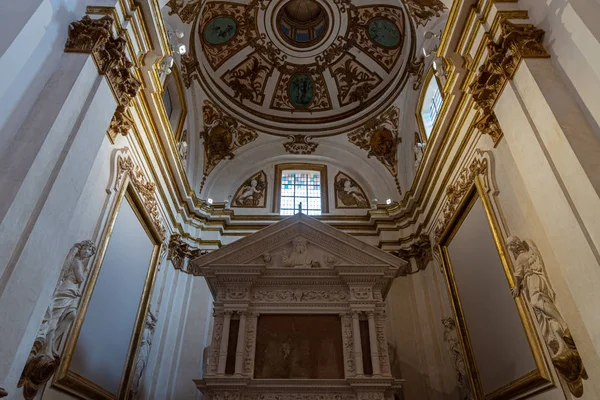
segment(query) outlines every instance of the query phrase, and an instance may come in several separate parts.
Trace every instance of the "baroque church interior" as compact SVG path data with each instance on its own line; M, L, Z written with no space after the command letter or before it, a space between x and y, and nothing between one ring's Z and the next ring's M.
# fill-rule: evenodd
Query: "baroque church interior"
M600 54L600 3L596 0L18 0L0 4L0 255L0 399L402 400L600 399Z

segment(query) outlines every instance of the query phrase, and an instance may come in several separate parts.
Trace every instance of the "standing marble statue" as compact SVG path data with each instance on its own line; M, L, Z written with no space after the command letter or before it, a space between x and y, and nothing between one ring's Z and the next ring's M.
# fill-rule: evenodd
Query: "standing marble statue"
M130 392L131 392L130 399L137 399L142 398L142 380L148 361L157 319L149 309L148 311L146 319L141 341L139 346L139 350L136 358Z
M312 259L308 250L307 240L303 238L299 237L293 240L293 249L292 253L288 255L286 250L282 250L282 264L284 267L301 268L320 267L320 263Z
M96 247L93 242L87 240L75 244L69 252L65 260L58 283L49 306L46 312L17 387L23 387L23 394L25 399L33 399L39 390L54 373L60 362L59 346L64 335L70 327L76 316L82 289L88 274L87 264L89 260L96 252Z
M579 397L583 394L583 386L582 379L587 379L587 374L568 327L555 303L555 293L550 284L540 252L531 240L522 240L515 236L507 238L507 246L515 260L515 277L516 283L512 290L512 296L516 297L523 293L533 310L539 325L543 338L551 353L553 364L567 383L569 389L574 396Z
M461 400L472 400L472 394L470 389L470 385L463 353L455 322L453 318L445 318L441 320L444 327L444 340L446 347L450 354L456 370Z

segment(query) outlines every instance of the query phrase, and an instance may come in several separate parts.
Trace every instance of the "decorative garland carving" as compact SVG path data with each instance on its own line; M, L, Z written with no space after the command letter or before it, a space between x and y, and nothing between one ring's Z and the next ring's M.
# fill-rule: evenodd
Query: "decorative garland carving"
M441 13L447 10L446 6L444 4L441 0L406 0L405 3L417 27L421 26L425 26L433 17L440 17Z
M325 290L297 289L293 290L289 289L258 289L253 291L252 296L253 301L264 302L324 302L344 302L349 299L349 295L347 291L343 290Z
M77 315L79 303L88 273L88 261L96 252L96 246L92 241L86 240L74 245L67 254L51 301L47 309L21 376L18 383L18 387L23 387L23 397L27 400L35 399L38 392L54 374L60 363L60 355L59 348L64 337Z
M163 222L159 214L157 201L155 193L156 185L147 178L140 167L136 165L131 157L127 156L128 157L119 156L117 163L117 182L119 182L125 173L129 173L132 183L142 199L142 203L149 215L162 240L166 237L166 230Z
M180 65L182 79L186 88L190 88L192 84L193 79L199 80L199 75L197 69L199 68L199 64L197 60L189 53L185 53L187 54L182 55Z
M211 345L211 350L209 366L209 375L216 375L219 357L220 347L222 339L222 333L223 329L224 317L223 313L214 313L214 320L213 337Z
M588 376L568 326L562 316L556 305L556 295L549 280L541 254L533 241L529 240L522 240L515 235L507 239L506 244L515 261L514 265L515 285L512 289L512 296L516 297L522 294L533 310L544 340L550 352L553 364L560 375L565 381L571 393L576 397L581 397L583 393L583 380L587 380Z
M287 152L291 154L302 155L312 154L316 149L318 147L318 143L314 142L312 137L310 136L299 134L287 136L290 141L283 144L284 148Z
M200 133L204 141L204 174L200 189L202 191L206 178L218 164L220 162L225 159L233 159L235 150L253 141L258 137L257 133L231 117L209 100L204 100L203 110L204 130Z
M180 270L184 270L185 262L186 258L189 260L196 258L200 256L208 253L208 251L204 250L197 249L184 242L179 234L172 234L169 239L168 248L167 259L171 261L175 269Z
M376 336L378 345L379 360L381 373L384 375L391 375L389 358L388 351L387 341L385 333L385 315L380 313L376 314L375 323Z
M435 241L438 242L445 230L459 205L473 184L476 176L487 173L488 169L488 159L476 157L469 166L465 167L461 172L455 182L446 188L446 192L447 200L443 208L441 216L434 233L435 233ZM480 151L477 155L481 155Z
M133 67L126 54L127 43L124 29L115 39L112 35L113 18L108 15L95 20L86 15L79 21L72 22L69 27L68 36L64 52L87 53L92 54L100 74L105 75L117 102L117 107L107 132L112 141L119 134L126 135L132 124L131 118L126 115L127 108L141 87L141 83L134 77L129 68Z
M409 75L414 77L415 79L413 83L413 90L418 91L421 87L423 82L424 74L424 69L425 61L424 63L425 58L422 56L417 59L411 61L408 67L408 71Z
M404 275L412 274L426 269L427 265L433 260L432 246L428 235L420 235L418 239L409 246L395 251L392 251L391 254L403 259L407 260L411 258L415 259L417 270L411 271L407 271Z
M257 324L257 320L258 314L254 313L250 313L247 317L246 323L246 327L244 365L244 373L252 377L254 373L254 356Z
M397 107L392 107L378 116L370 120L360 128L348 134L349 141L364 150L367 150L369 158L373 156L379 160L393 176L399 193L402 193L398 179L398 162L397 158L398 146L401 142L401 138L398 133L399 127L399 111Z
M529 24L514 24L507 20L502 20L500 25L501 33L499 42L489 41L487 45L488 55L485 61L479 68L478 73L470 87L473 98L480 112L474 123L475 127L484 134L490 135L496 146L503 135L493 109L495 104L508 80L512 78L523 58L542 58L549 57L543 46L544 31Z

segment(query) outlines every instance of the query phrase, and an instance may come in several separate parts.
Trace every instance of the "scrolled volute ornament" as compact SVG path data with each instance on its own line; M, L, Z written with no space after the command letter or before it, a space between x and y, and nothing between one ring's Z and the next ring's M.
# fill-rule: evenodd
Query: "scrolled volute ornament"
M515 261L515 285L512 289L513 298L523 294L533 310L544 340L550 352L553 364L560 375L565 381L571 393L576 397L581 397L583 393L583 382L588 376L570 331L555 303L556 295L550 283L542 257L536 245L530 240L522 240L518 237L512 236L507 239L507 246Z
M88 273L87 265L89 260L96 252L96 246L92 241L87 240L74 244L65 260L58 283L39 330L21 376L18 383L18 387L23 387L23 397L27 400L34 399L38 392L54 374L60 363L59 347L65 334L76 317L80 299L82 295L81 291L84 286Z

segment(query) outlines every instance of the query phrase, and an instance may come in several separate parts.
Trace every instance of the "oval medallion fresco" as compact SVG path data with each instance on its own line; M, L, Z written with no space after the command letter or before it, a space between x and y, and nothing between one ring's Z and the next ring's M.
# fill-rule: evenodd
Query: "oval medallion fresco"
M291 102L295 107L302 108L309 106L312 101L314 94L314 84L312 78L308 75L304 73L296 73L290 78L289 89L289 97Z
M392 48L398 46L400 42L400 34L396 25L392 22L388 20L384 19L374 19L369 23L368 30L369 36L371 40L384 47Z
M207 43L214 45L218 45L225 44L235 36L237 32L237 24L234 19L227 17L218 17L211 20L204 28L204 38Z

